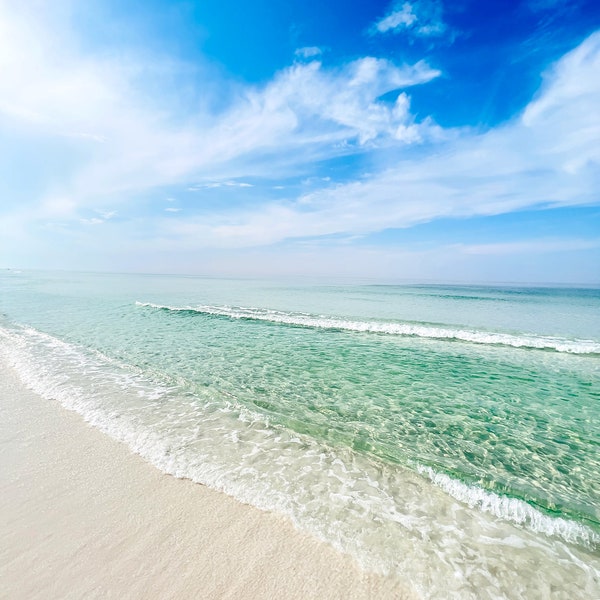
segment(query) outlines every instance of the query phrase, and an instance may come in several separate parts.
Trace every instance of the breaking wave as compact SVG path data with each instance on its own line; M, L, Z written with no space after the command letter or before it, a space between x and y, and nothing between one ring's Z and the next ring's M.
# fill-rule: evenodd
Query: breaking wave
M419 466L417 469L420 474L425 476L435 485L457 500L471 507L493 515L498 518L550 537L558 537L570 543L578 543L590 548L596 548L600 543L600 536L590 528L581 523L560 517L552 517L544 514L526 502L517 498L512 498L487 491L452 478L446 474L436 472L430 467Z
M244 320L257 321L301 327L417 337L444 340L453 340L485 345L499 345L520 348L552 351L583 355L600 355L600 342L592 340L562 338L551 336L542 336L526 334L515 334L467 329L421 323L382 321L361 321L323 315L315 315L298 312L287 312L260 308L206 305L177 307L137 301L136 305L172 313L204 314Z

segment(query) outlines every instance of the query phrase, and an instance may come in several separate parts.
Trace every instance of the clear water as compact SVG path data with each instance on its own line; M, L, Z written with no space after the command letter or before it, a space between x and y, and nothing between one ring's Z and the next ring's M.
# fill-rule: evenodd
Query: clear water
M426 598L592 598L600 595L600 289L425 286L333 285L157 276L78 274L4 271L0 276L0 346L28 385L46 397L57 399L167 472L199 481L259 507L284 513L300 526L353 556L366 568L407 577Z

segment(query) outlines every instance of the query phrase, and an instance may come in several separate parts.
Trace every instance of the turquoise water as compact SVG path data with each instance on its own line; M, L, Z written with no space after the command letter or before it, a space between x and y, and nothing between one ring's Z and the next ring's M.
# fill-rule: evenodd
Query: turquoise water
M353 556L367 569L408 576L425 598L588 598L600 596L600 289L412 285L408 286L224 280L189 277L49 273L4 271L0 277L0 346L28 385L46 397L57 399L167 472L199 481L261 508L282 512L303 528Z

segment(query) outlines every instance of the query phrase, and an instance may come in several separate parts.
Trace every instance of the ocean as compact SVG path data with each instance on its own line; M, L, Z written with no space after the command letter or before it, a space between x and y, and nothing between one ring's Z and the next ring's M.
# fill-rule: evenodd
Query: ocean
M412 583L425 598L600 598L600 288L438 285L377 285L363 282L269 281L173 276L75 273L3 270L0 274L0 348L28 387L78 413L91 424L124 443L162 471L216 488L248 504L285 515L296 525L355 558L364 569L398 576Z

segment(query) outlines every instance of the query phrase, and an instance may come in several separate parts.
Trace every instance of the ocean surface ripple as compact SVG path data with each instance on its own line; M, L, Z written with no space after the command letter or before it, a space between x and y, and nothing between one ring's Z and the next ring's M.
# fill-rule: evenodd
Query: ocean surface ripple
M367 570L409 577L424 598L586 599L600 596L600 292L596 290L444 286L324 285L176 277L25 272L0 275L0 351L28 386L42 396L80 414L86 421L127 445L164 472L210 486L253 506L285 515L298 526L353 557Z

